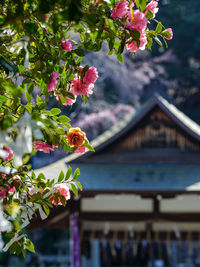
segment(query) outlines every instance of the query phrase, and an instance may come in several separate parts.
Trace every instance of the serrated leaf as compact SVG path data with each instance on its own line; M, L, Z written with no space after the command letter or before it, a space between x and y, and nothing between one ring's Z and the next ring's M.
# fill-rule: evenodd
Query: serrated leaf
M61 113L61 110L58 108L52 108L50 111L52 115L57 115Z
M71 166L69 166L65 176L65 180L68 180L70 177L72 173L72 169Z
M58 178L58 182L61 182L63 180L65 176L64 177L64 173L61 169L61 171Z
M73 178L75 181L80 175L80 170L81 169L77 168L74 173Z
M78 195L78 191L76 187L72 182L71 184L71 188L73 192L77 197Z

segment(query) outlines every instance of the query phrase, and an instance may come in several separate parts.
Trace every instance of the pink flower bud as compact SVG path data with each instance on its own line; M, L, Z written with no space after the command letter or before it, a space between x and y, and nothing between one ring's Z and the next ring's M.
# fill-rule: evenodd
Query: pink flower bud
M171 28L167 28L169 29L166 29L161 33L162 37L163 37L168 40L171 40L173 37L173 32Z

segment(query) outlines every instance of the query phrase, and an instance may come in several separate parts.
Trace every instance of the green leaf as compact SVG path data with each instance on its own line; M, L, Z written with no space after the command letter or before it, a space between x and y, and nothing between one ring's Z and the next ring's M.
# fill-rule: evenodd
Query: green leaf
M0 95L0 102L6 102L8 100L7 97L6 97L2 95Z
M71 120L67 117L68 116L62 115L58 117L58 121L61 122L65 122L66 123L70 121Z
M88 143L84 144L85 148L86 147L91 151L95 152L94 148Z
M31 174L32 178L35 179L36 177L35 173L32 171Z
M61 202L63 206L66 206L66 202L67 202L65 197L63 195L59 195L61 196L59 197Z
M135 40L139 40L140 38L140 32L136 30L134 30L130 31L130 33L131 37Z
M151 10L147 10L146 15L145 13L145 17L149 20L153 18L153 14Z
M21 72L22 72L26 69L23 65L19 65L18 67L18 71Z
M81 169L77 168L74 173L73 178L75 181L80 175L80 170Z
M68 91L66 94L66 96L74 100L75 98L73 94ZM65 101L66 103L66 98Z
M55 131L56 129L56 133L60 134L64 134L65 132L63 128L56 128Z
M87 104L88 100L88 96L84 95L82 95L82 97L84 101L85 104Z
M166 30L161 33L162 37L166 38L170 38L171 36L169 31Z
M61 171L58 178L58 182L61 182L64 178L64 173L61 169Z
M52 108L50 111L52 115L57 115L61 113L61 110L58 108Z
M22 249L22 253L25 260L26 258L26 250Z
M70 177L72 173L72 170L71 166L69 166L67 172L65 176L65 180L68 180Z
M156 29L156 33L160 33L161 32L163 27L161 23L159 22L157 25Z
M43 205L44 210L47 216L49 216L50 212L49 207L47 205Z
M123 55L121 54L117 54L117 58L119 62L120 61L122 64L123 62Z
M79 181L76 181L77 186L78 186L81 191L83 190L82 186Z
M26 242L25 246L26 244L26 249L30 251L31 252L35 253L35 249L33 244L32 241L31 242L28 238Z
M45 177L43 173L40 173L37 178L38 179L46 180L45 179Z
M162 43L158 37L156 37L154 38L157 43L162 47L163 46Z
M26 92L26 96L28 104L29 103L31 103L31 96L28 92L27 90Z
M135 0L135 1L137 8L139 8L143 13L146 8L146 0Z
M82 57L86 55L85 51L83 49L79 48L75 49L74 51L77 55Z
M52 115L51 111L45 110L41 110L41 113L47 115Z
M71 188L73 192L77 197L78 195L78 191L76 187L72 182L71 184Z

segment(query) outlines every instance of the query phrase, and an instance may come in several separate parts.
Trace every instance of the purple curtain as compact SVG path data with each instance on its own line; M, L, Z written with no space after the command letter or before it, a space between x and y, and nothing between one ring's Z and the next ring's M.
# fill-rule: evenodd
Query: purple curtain
M79 234L78 219L78 215L71 215L70 218L70 222L71 232L70 230L71 235L70 240L71 238L71 259L72 259L71 263L71 267L80 267L80 239Z

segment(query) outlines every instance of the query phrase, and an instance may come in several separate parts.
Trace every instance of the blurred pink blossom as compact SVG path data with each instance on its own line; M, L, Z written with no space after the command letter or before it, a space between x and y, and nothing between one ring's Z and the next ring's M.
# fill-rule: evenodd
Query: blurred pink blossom
M70 106L76 102L76 97L75 95L75 99L72 99L68 97L66 97L66 102L62 104L65 105L70 105ZM61 94L56 94L56 100L59 101L59 97L61 100L62 96Z
M9 148L8 147L4 147L3 150L5 150L8 154L6 158L5 157L5 161L9 161L13 155L13 151Z
M80 147L79 147L73 152L77 153L81 153L80 154L84 153L88 151L88 148L84 146Z
M75 76L72 81L71 88L71 93L75 95L75 96L80 95L85 95L89 96L88 95L93 93L92 89L94 88L94 84L88 84L82 83L81 79L76 76Z
M51 91L55 91L56 90L57 78L61 75L59 73L55 72L51 75L51 77L49 83L47 86L47 90L48 92Z
M36 150L37 151L41 151L45 153L48 153L49 154L51 149L51 151L54 151L54 146L49 145L49 144L37 141L36 140L33 144L33 145Z
M5 198L6 194L6 190L7 191L4 187L3 189L0 189L0 198Z
M63 38L62 38L61 42L61 46L63 50L67 51L71 51L72 50L72 46L70 41L66 40Z
M122 18L126 16L127 15L128 3L127 1L123 1L121 2L119 1L116 5L116 6L113 10L112 8L112 12L111 17L114 19L118 18Z
M58 189L61 195L65 197L66 200L69 200L70 198L70 192L68 186L64 183L59 183L61 184L57 184L55 185L57 189ZM58 199L58 205L62 205L62 203L59 197ZM56 203L54 199L52 200L52 204L56 205Z

